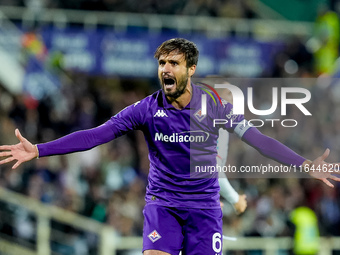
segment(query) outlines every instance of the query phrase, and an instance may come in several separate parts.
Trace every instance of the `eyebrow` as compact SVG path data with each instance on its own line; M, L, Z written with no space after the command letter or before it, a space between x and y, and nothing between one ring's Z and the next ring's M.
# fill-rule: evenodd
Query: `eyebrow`
M163 59L159 59L158 61L159 63L163 63L167 61L170 63L177 63L178 64L182 61L184 60L180 59L176 60L172 59L167 60Z

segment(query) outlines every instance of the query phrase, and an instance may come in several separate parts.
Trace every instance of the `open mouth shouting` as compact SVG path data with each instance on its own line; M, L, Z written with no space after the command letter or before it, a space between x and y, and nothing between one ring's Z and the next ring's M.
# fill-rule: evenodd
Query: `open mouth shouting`
M185 75L182 77L177 78L174 76L168 74L164 74L162 78L161 83L162 88L166 96L175 99L181 96L185 91L188 81L188 79L186 75Z
M170 77L164 77L163 79L164 89L170 91L168 90L172 90L175 86L176 83L174 78Z

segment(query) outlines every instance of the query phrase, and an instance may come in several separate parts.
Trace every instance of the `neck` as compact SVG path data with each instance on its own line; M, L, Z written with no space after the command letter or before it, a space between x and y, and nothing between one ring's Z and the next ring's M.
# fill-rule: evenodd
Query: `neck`
M175 108L180 110L187 106L191 100L192 94L192 88L191 83L189 78L189 80L184 93L179 97L175 99L171 97L167 97L167 99Z

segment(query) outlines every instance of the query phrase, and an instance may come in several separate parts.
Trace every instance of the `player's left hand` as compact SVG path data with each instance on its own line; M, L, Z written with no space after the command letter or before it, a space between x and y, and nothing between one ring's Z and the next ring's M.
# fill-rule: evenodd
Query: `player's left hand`
M320 180L330 187L334 188L334 185L327 179L329 179L340 182L340 178L333 175L332 173L339 173L340 175L340 163L328 163L324 161L329 155L331 151L327 148L323 154L319 157L317 158L308 165L304 165L304 170L309 173L309 175L316 179Z
M239 198L238 202L237 202L233 205L235 210L237 214L240 214L244 212L247 206L247 204L246 195L244 194L240 195L239 194Z

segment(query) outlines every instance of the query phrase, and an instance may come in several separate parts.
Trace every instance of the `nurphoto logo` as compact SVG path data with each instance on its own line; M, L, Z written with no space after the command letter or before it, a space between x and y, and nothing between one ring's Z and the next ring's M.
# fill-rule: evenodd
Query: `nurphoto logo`
M305 104L310 101L311 97L310 91L304 88L296 87L280 87L280 98L279 95L279 88L277 87L267 88L271 90L272 99L271 106L267 109L256 109L254 106L254 94L252 86L247 88L247 101L245 98L243 91L237 86L230 84L215 84L212 91L216 94L217 98L221 101L220 97L217 93L215 89L227 89L231 92L233 99L233 104L232 115L244 115L245 111L245 106L247 106L249 111L253 114L259 116L268 116L274 113L278 107L281 109L280 114L282 116L287 116L287 105L293 105L299 109L305 116L310 116L312 115L304 105ZM262 119L252 119L244 121L244 125L248 124L256 127L262 127L265 122L270 123L274 127L274 122L280 122L283 127L295 127L299 123L294 119ZM225 119L214 119L213 122L214 127L217 125L227 124L229 121L232 124L240 124L233 122L235 118L227 115ZM204 118L207 114L207 94L202 94L201 101L201 118ZM300 96L300 98L291 98L289 95ZM202 84L207 86L211 89L212 87L202 83ZM213 97L210 91L208 94ZM216 100L214 98L215 103L216 105ZM279 99L280 101L280 108L279 105Z

